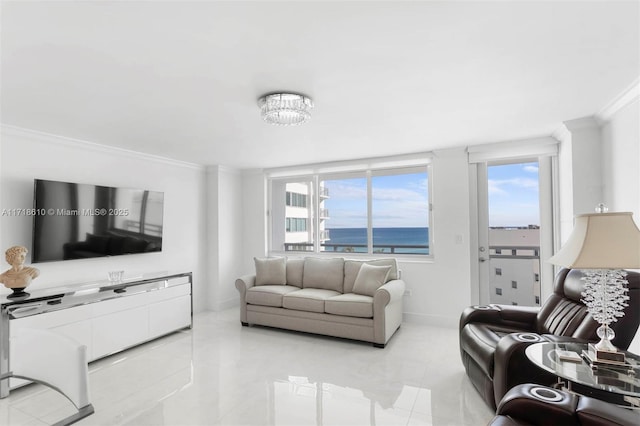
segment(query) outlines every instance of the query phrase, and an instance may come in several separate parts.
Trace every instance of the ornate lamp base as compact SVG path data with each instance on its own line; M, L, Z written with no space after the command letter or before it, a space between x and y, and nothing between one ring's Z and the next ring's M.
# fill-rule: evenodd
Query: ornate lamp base
M620 364L625 365L626 358L624 353L616 350L615 347L613 350L603 349L599 349L597 344L588 343L588 358L593 362L605 364L620 365Z

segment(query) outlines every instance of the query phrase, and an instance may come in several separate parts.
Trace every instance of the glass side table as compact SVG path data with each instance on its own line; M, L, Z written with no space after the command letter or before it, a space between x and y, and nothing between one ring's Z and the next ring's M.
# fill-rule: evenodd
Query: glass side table
M587 350L587 343L563 343L544 342L533 344L526 348L526 356L537 366L557 376L558 380L556 386L604 400L616 404L634 408L640 407L640 356L629 352L624 352L631 369L612 368L607 366L600 366L596 369L592 369L590 365L582 358L578 361L569 361L560 359L558 351L570 351L579 354Z

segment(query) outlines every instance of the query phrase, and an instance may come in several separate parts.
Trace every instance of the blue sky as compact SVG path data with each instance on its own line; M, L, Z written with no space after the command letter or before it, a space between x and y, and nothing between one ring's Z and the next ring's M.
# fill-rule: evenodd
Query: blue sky
M428 227L428 202L426 173L384 176L372 176L373 200L373 227ZM349 179L331 180L324 181L329 191L330 198L326 200L324 206L329 209L330 219L326 224L327 228L365 228L367 224L367 186L366 177Z
M488 167L489 226L526 226L531 224L540 225L539 212L539 199L538 166L537 162L492 166Z
M536 162L493 166L488 167L489 215L490 226L526 226L532 224L539 225L538 188L538 166ZM404 175L376 176L372 177L373 197L373 227L428 227L428 188L426 174L402 174ZM326 223L327 228L365 228L367 224L367 185L365 177L324 181L331 197L325 201L324 207L329 209L330 218Z

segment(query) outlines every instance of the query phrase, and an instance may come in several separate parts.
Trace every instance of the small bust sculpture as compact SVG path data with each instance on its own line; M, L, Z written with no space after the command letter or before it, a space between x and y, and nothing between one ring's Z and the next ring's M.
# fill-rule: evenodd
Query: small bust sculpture
M28 250L22 246L14 246L5 251L6 260L12 267L1 274L0 275L0 282L7 288L13 289L14 292L13 297L29 295L22 290L30 284L32 280L38 277L40 273L37 268L26 266L24 264Z

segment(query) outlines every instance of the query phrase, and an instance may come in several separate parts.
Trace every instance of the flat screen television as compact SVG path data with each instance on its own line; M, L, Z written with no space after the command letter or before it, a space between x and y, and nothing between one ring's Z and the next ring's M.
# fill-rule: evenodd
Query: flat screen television
M35 179L34 184L34 201L32 263L157 252L162 251L164 193L139 189L123 188Z

